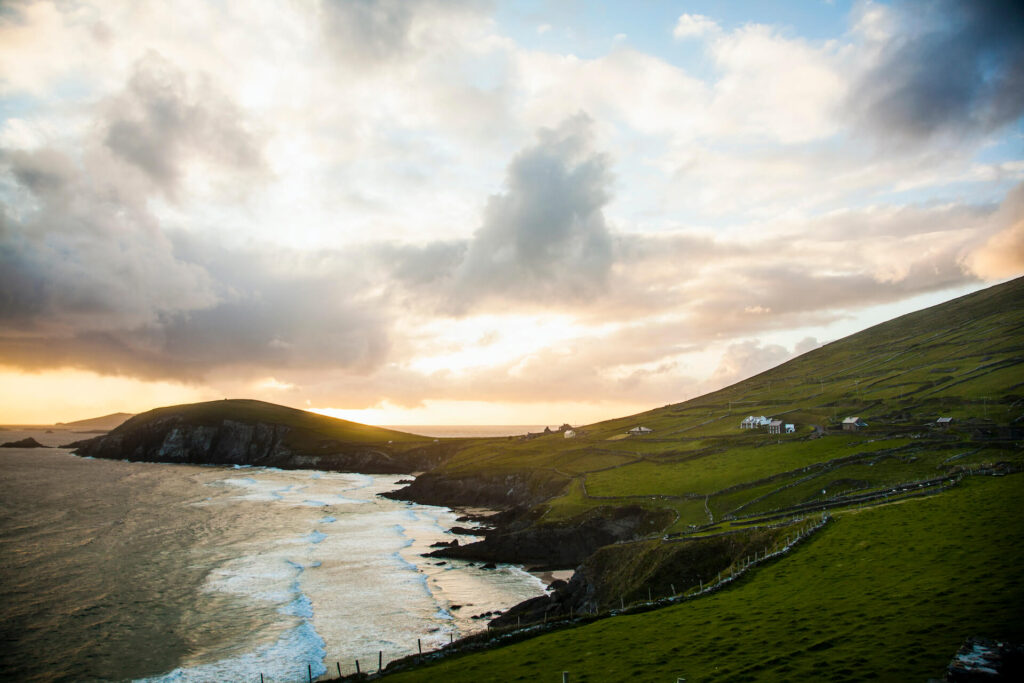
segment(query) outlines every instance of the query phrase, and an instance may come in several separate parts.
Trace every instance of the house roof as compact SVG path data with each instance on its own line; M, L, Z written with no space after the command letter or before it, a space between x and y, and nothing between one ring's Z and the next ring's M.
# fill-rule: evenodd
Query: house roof
M939 423L949 423L953 421L953 417L941 417L936 421Z
M861 421L859 417L848 417L843 420L843 424L855 424Z

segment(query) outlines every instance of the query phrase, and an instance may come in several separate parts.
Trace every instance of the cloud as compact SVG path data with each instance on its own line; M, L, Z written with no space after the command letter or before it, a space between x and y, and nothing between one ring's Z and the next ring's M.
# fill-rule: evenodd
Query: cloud
M153 249L139 241L115 245L98 240L86 246L91 254L114 248L122 253L106 262L116 277L99 277L90 282L60 265L61 254L35 248L15 253L12 262L21 269L5 268L1 277L5 293L0 310L0 357L23 368L78 367L115 375L197 381L230 367L242 374L273 369L280 371L327 366L368 373L382 364L390 348L388 318L354 268L340 255L287 254L277 250L230 249L196 236L172 234L158 244L167 250L155 261ZM172 289L160 290L162 296L139 297L131 306L119 301L133 290L148 292L171 285L174 268L195 274L191 298L175 297ZM12 237L8 229L0 233L0 262L8 265ZM128 271L125 262L148 259L150 267Z
M718 365L708 380L708 384L717 387L725 386L769 369L791 358L794 354L781 345L774 344L764 345L759 341L746 341L730 344L722 356Z
M964 261L969 269L983 279L998 279L1017 276L1024 272L1024 183L1020 183L1009 192L990 222L994 227L984 238L984 242L965 256Z
M363 373L381 364L389 349L388 318L360 270L361 262L329 251L307 253L260 244L229 248L221 235L193 222L191 231L169 225L156 200L167 195L190 199L184 177L199 168L229 171L239 181L262 168L260 148L241 126L244 116L200 75L185 73L152 53L135 66L123 90L94 107L95 120L77 140L77 149L0 150L5 192L16 200L0 217L0 359L23 368L80 367L111 374L196 381L223 367L248 371L329 365Z
M398 63L419 57L431 51L448 49L463 23L476 21L480 5L472 0L443 1L439 0L321 0L320 9L325 39L343 63L364 68L369 68Z
M592 150L591 119L581 114L565 121L556 128L540 130L536 145L520 152L509 166L505 181L506 191L490 198L484 212L483 224L473 236L465 257L455 276L455 285L460 302L491 297L518 299L558 301L564 304L593 296L604 288L613 259L611 238L601 209L609 200L610 172L608 158Z
M913 0L898 5L884 17L896 25L880 30L875 19L874 38L881 38L881 44L873 45L879 57L851 91L846 105L854 120L881 137L921 142L940 134L956 137L993 131L1019 118L1024 110L1024 8L1011 0L942 0L936 3Z
M242 112L205 79L189 85L184 73L159 54L150 52L137 63L124 91L107 103L103 142L116 156L138 169L169 196L174 194L186 161L207 160L236 172L256 172L263 168L262 152L255 138L245 127Z
M673 31L673 35L677 40L681 40L689 38L698 38L719 33L721 29L715 21L703 15L683 13L679 18Z

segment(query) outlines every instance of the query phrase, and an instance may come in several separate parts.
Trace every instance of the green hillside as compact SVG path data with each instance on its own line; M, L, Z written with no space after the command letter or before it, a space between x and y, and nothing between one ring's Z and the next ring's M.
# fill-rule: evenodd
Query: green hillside
M945 495L843 513L792 555L757 568L727 590L656 611L612 617L485 652L457 657L387 678L396 681L557 681L565 670L573 682L592 681L737 681L767 680L790 681L920 681L942 676L944 667L967 636L981 635L1018 642L1024 641L1024 573L1020 568L1024 559L1024 488L1019 475L997 479L973 479Z
M355 444L377 444L389 442L421 443L429 440L424 437L388 429L357 423L261 401L249 399L225 399L223 400L161 407L135 416L123 424L122 428L126 431L138 429L165 416L176 416L191 424L218 424L225 420L232 420L245 423L263 423L283 425L290 428L289 442L298 447L307 441L312 442L322 439L330 439Z
M1024 394L1024 278L890 321L827 345L745 381L694 400L584 427L570 439L561 433L468 444L429 475L468 482L498 475L556 493L521 514L515 537L560 538L552 530L583 530L596 519L612 519L618 510L644 508L665 526L603 547L585 559L567 588L502 616L492 635L544 622L563 626L515 644L451 658L394 676L396 680L498 681L557 680L561 671L571 671L571 681L640 680L924 680L938 676L961 643L971 635L1024 641L1024 570ZM827 513L832 521L784 554L750 566L751 556L783 550L794 535ZM751 414L795 424L795 433L769 434L766 428L741 430L740 422ZM645 602L673 594L684 596L678 604L649 612ZM582 612L602 617L584 625L569 625ZM841 423L856 416L867 426L848 432ZM728 579L719 592L700 593L721 577ZM637 425L651 429L647 434L629 435Z
M1024 280L1020 279L901 317L824 346L733 386L686 402L584 427L573 439L556 433L525 440L482 443L463 449L437 472L453 478L505 472L529 476L531 482L561 482L564 492L537 511L541 523L562 523L600 507L632 505L671 509L674 521L666 532L687 532L694 526L713 532L726 522L806 503L890 488L901 483L935 478L949 472L1004 460L1020 461L1021 418L1024 408ZM769 435L766 429L740 430L740 423L747 415L777 417L796 426L795 434ZM860 416L869 426L856 432L842 431L843 418ZM654 431L642 436L625 435L639 425ZM955 418L947 429L935 424L941 415Z

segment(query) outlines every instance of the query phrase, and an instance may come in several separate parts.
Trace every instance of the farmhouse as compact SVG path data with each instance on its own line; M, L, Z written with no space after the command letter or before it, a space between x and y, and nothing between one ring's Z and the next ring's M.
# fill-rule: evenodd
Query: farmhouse
M753 429L769 425L770 421L768 418L762 415L758 417L753 416L749 416L742 421L741 420L740 429Z
M769 434L781 434L783 426L783 421L778 419L774 419L769 422L768 429Z
M848 431L856 431L869 425L860 418L858 417L848 417L843 420L842 425L843 430Z
M953 421L953 417L941 417L936 420L937 426L942 427L946 427L950 425Z

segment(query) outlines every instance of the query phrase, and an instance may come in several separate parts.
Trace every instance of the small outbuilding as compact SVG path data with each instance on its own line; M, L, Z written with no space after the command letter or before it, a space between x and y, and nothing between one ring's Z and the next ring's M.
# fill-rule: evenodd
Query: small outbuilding
M568 439L573 438L576 436L576 432L571 429L567 429L563 431L564 438Z
M784 425L784 433L789 434L795 433L796 429L795 424L789 423Z
M643 435L651 433L653 430L649 428L642 426L638 426L628 431L632 435Z
M856 431L869 425L858 417L848 417L843 420L842 425L843 430L848 431Z
M941 417L936 420L936 425L940 427L948 427L953 421L953 417Z

